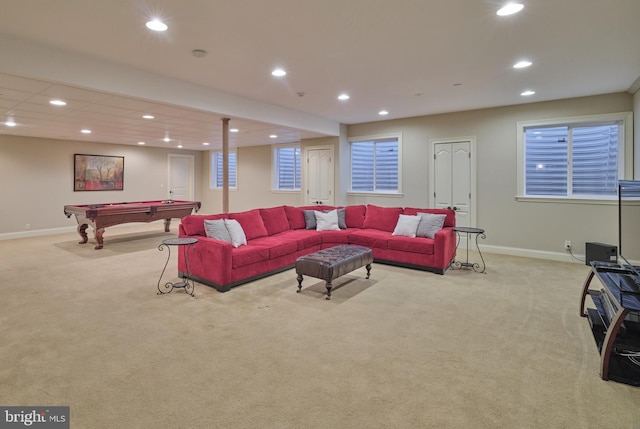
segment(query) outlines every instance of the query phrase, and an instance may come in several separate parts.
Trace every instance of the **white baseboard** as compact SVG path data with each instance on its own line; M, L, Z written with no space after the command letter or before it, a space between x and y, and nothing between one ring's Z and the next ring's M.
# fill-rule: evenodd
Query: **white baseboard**
M35 230L29 230L17 232L8 233L0 234L0 240L14 239L41 236L59 234L64 233L73 232L77 231L77 226L67 227Z
M572 256L567 252L557 252L543 251L528 249L488 245L480 246L482 252L524 257L556 261L562 262L585 263L585 255L575 254Z

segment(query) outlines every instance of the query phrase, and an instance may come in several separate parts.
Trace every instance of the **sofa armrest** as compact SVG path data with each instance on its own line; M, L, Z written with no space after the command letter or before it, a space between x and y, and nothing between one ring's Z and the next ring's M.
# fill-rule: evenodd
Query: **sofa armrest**
M439 267L447 267L454 257L455 256L457 240L456 234L452 227L445 227L438 231L437 231L434 237L434 253L435 265Z
M232 253L233 247L230 243L206 237L197 236L199 241L193 246L193 251L189 249L189 246L180 246L178 258L178 270L183 273L187 272L184 256L184 251L188 252L186 256L189 258L189 264L190 272L193 276L213 282L220 285L224 285L231 282L232 260Z

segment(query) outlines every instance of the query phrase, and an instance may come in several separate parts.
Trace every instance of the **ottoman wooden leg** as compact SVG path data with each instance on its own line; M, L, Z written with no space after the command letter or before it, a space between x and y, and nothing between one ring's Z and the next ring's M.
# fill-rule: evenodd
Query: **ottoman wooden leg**
M298 274L297 278L298 284L298 288L297 293L300 293L302 285L303 277L301 274Z
M330 300L331 296L332 284L329 280L327 283L326 281L327 295L326 300Z
M367 264L366 267L367 272L366 279L369 279L370 278L371 264Z

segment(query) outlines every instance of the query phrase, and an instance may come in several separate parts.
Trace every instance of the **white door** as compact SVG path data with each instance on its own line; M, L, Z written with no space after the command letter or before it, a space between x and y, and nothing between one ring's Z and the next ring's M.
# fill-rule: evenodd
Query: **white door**
M432 183L434 207L439 208L450 208L456 211L456 226L473 226L474 222L472 199L474 184L473 185L471 141L456 141L454 142L435 142L433 146L433 168Z
M333 148L310 148L307 152L306 179L306 192L305 205L333 205L334 199L334 179Z
M193 185L194 181L194 167L193 169L194 160L193 156L185 155L181 155L169 154L169 175L168 198L175 200L194 200L194 194Z

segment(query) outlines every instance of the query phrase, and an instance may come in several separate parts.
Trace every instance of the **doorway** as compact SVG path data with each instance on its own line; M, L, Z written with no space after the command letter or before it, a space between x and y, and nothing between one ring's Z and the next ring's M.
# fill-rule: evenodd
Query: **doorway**
M476 143L473 137L457 139L435 140L431 141L431 149L433 156L430 157L430 164L431 178L429 187L431 206L437 208L450 208L456 211L456 226L473 227L476 223L475 205L476 201L476 185L475 172L476 168L475 147Z
M334 205L334 169L333 146L324 146L322 147L311 147L305 150L306 155L305 184L306 185L305 200L306 205Z
M169 171L168 186L168 198L174 200L186 200L190 201L194 199L194 157L191 155L186 155L168 154Z

